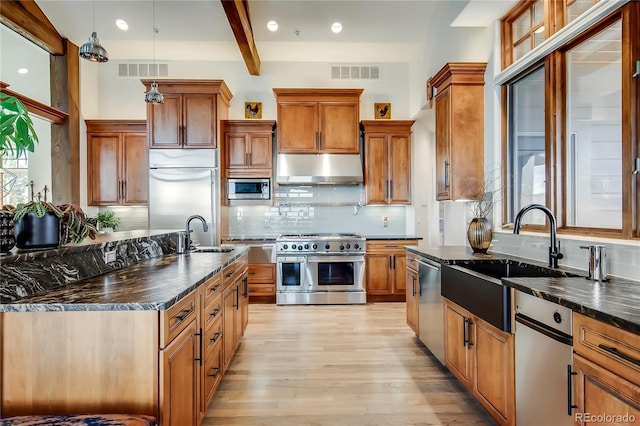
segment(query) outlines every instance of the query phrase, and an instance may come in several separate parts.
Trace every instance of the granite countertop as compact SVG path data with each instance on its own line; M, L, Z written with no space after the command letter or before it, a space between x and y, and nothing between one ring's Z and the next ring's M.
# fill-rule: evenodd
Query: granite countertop
M230 253L194 252L187 254L169 254L144 261L131 266L91 278L86 279L43 293L20 299L10 303L0 304L0 312L54 311L117 310L164 310L168 308L248 251L248 247L237 246Z
M365 235L364 237L368 240L422 240L422 237L420 237L413 235Z
M634 333L640 334L640 282L618 277L610 277L609 281L603 282L594 282L585 278L587 271L579 271L568 268L559 268L564 271L584 275L579 277L568 277L502 278L502 283L513 288L567 307L575 311ZM406 250L444 264L455 264L475 260L501 260L510 259L542 266L547 265L542 262L499 253L489 253L485 254L473 253L470 248L463 246L417 246L405 248Z

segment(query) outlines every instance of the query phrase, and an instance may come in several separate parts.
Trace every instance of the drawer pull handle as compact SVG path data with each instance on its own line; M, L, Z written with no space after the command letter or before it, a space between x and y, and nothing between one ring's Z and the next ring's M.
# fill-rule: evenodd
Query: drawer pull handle
M218 376L220 369L221 368L217 367L212 369L212 374L207 374L211 377L215 379Z
M221 331L217 331L211 339L210 338L211 343L215 343L220 337L222 334L222 332Z
M176 315L176 318L180 321L184 320L187 317L193 312L194 312L194 309L192 308L190 309L181 311L181 315Z
M607 352L613 355L623 359L637 366L640 366L640 360L634 358L628 355L622 353L615 347L613 347L607 346L603 344L599 344L598 347Z
M226 275L226 278L229 278L233 276L235 271L231 271L230 273Z
M573 396L572 381L572 377L577 375L578 373L572 371L572 366L567 364L567 415L570 416L572 415L572 410L580 407L572 403Z
M221 286L221 284L218 284L216 285L212 288L209 290L212 292L216 292Z
M221 310L221 308L217 308L212 312L210 314L211 317L215 317Z

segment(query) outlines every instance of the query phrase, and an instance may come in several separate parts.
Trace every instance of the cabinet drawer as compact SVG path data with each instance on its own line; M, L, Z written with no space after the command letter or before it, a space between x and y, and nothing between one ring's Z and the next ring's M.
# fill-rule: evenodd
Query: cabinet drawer
M203 339L203 352L206 358L209 354L215 347L218 344L222 341L222 332L223 334L221 316L217 316L215 321L214 321L205 329Z
M161 334L161 341L160 343L163 348L171 342L188 324L192 320L196 318L196 293L192 292L165 311L161 313Z
M640 336L575 312L573 312L574 351L622 377L626 378L635 384L640 386Z
M369 241L369 239L366 243L366 249L367 253L376 252L404 252L404 246L417 246L417 240L399 240L377 241Z
M208 303L204 311L202 321L204 330L207 330L217 320L222 317L222 297L220 292L218 292L216 297L212 299L210 303Z
M224 268L222 273L223 275L222 279L225 286L225 287L230 283L235 281L236 277L236 262L232 263L233 264L228 265Z
M275 264L251 264L248 268L249 282L250 286L255 283L269 284L273 284L275 281Z
M235 266L236 274L241 275L245 272L248 266L248 255L244 255L238 259L234 262Z
M249 296L275 296L276 292L275 284L249 283Z
M204 407L208 406L221 379L222 375L222 343L220 339L214 346L213 350L206 355L204 366Z
M205 306L210 305L222 292L222 274L218 273L207 281L204 285L204 302Z

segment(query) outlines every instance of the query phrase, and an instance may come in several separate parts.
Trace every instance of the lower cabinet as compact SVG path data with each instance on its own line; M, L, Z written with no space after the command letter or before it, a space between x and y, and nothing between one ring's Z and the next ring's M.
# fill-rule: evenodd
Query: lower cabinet
M418 271L410 266L408 261L406 271L406 282L407 286L406 297L406 316L407 324L414 332L418 337L419 333L418 323L419 325L419 290Z
M502 331L449 300L445 298L445 363L447 367L484 407L500 425L515 425L515 411L514 350L514 343L512 334Z
M417 245L417 240L367 240L366 245L366 289L368 301L405 301L406 297L406 253L403 246L410 246Z
M573 318L574 354L573 360L574 382L574 416L576 425L592 424L596 422L600 424L632 424L640 419L640 336L575 312Z
M276 271L274 263L267 263L263 264L249 264L249 268L248 293L250 302L264 302L275 303L276 291Z

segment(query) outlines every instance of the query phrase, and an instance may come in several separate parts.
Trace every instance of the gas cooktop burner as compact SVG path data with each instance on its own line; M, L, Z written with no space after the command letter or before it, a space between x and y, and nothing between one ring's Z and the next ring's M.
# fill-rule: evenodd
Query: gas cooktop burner
M354 233L308 233L286 234L282 233L277 238L278 240L285 239L302 239L325 238L363 238L359 235Z
M358 234L350 233L299 233L297 234L280 234L276 240L276 254L281 255L292 253L315 254L359 253L364 253L365 249L365 239Z

